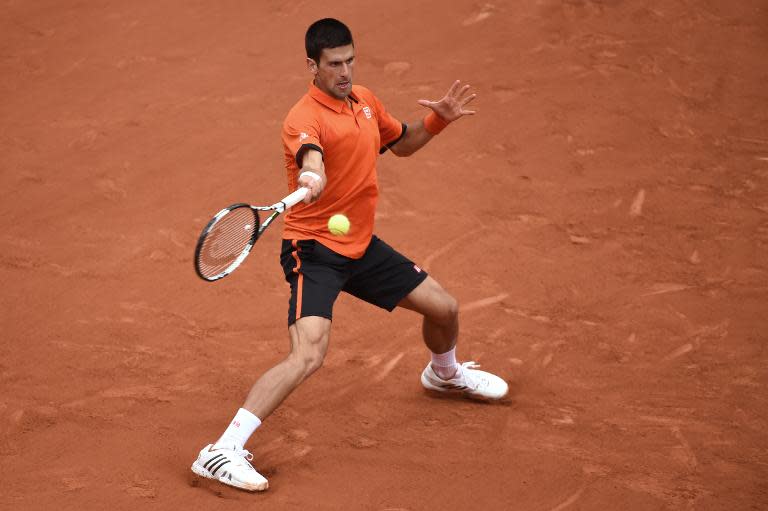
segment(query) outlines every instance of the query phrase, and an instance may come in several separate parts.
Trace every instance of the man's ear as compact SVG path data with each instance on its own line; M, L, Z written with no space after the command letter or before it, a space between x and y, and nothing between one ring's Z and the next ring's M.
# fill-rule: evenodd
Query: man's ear
M316 75L318 71L318 66L316 62L312 59L310 58L306 58L306 62L308 70L313 74Z

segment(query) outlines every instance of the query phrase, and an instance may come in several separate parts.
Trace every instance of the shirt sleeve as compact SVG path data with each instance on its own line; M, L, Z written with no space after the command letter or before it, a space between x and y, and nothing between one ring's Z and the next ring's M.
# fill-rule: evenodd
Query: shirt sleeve
M317 120L308 115L297 112L290 112L283 124L282 138L286 151L293 155L297 168L301 168L301 162L304 154L307 150L312 149L319 151L322 155L323 150L320 140L320 130Z

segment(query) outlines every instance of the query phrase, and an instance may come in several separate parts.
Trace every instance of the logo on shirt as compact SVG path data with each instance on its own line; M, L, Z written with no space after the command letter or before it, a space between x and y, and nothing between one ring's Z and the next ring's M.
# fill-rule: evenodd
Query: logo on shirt
M299 137L299 141L302 141L309 137L309 135L307 133L301 132Z
M362 109L367 119L371 119L372 117L371 111L369 107L368 106L364 106L363 109Z
M422 269L418 266L414 264L413 269L414 267L414 269L417 273L421 273L422 271Z

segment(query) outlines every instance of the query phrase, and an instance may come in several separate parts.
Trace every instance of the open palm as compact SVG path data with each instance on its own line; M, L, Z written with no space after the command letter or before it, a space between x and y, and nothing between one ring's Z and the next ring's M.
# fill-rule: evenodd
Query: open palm
M439 117L448 122L451 122L465 115L474 115L476 111L465 109L465 106L469 103L476 97L476 93L467 94L470 88L469 84L462 86L460 80L456 80L451 86L445 96L441 99L437 101L431 101L422 99L417 101L422 106L432 109Z

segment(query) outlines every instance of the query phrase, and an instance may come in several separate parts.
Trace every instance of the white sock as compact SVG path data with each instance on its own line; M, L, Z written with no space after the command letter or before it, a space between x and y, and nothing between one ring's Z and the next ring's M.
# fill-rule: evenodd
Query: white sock
M447 352L440 354L432 353L432 360L431 364L434 371L439 377L445 380L451 379L456 373L458 369L458 366L455 354L456 346Z
M240 408L232 421L220 439L215 443L214 448L219 448L219 447L243 449L245 444L254 431L261 425L261 420L247 409Z

